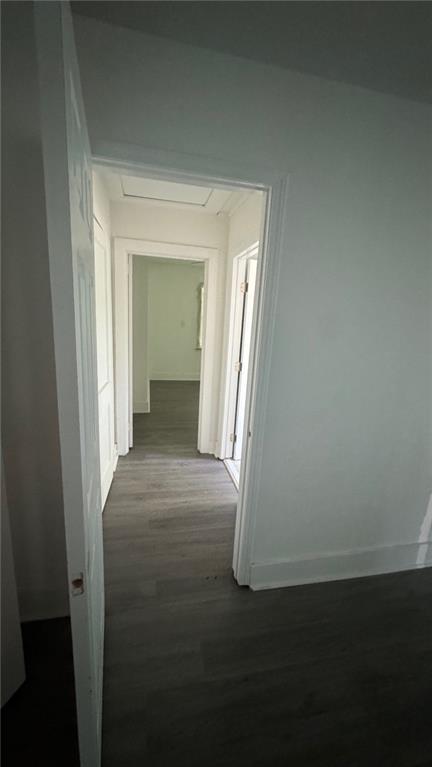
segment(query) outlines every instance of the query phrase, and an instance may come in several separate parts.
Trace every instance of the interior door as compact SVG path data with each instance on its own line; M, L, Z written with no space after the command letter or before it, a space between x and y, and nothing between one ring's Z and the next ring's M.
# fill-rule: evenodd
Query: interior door
M38 55L48 240L53 317L67 557L80 754L82 767L96 767L100 764L104 614L104 598L97 388L94 264L91 159L69 3L40 2L34 4Z
M109 249L107 245L107 236L97 221L94 219L95 290L96 304L97 362L99 431L102 508L104 507L113 478L115 459L114 417L113 351L112 342L113 334L112 317L111 263Z
M240 460L242 452L247 386L252 330L254 296L255 292L257 268L257 260L249 258L247 261L246 272L246 278L247 290L244 296L243 318L241 335L240 354L240 369L238 379L238 384L235 423L235 437L233 449L233 456L234 460Z

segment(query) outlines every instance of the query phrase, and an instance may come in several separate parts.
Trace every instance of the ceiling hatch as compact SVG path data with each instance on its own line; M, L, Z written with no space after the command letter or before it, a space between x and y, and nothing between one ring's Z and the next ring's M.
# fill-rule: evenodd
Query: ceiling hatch
M125 176L121 176L121 181L123 196L127 198L131 198L164 202L169 203L205 207L209 201L213 191L212 188L192 185L140 177Z

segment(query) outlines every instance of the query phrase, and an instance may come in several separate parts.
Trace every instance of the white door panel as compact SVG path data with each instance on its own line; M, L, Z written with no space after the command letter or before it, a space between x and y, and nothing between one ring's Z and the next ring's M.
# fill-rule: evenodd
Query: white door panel
M114 417L112 405L112 387L107 386L99 394L98 402L99 408L99 431L100 453L101 477L102 508L104 506L113 478L114 461L113 454L113 446L114 442L113 427Z
M100 764L101 736L104 606L101 496L99 445L96 340L91 157L82 98L70 10L68 3L34 3L38 52L46 205L54 334L66 540L80 755L82 767L96 767Z
M227 441L224 450L223 458L234 458L234 452L237 398L239 379L237 368L240 361L241 345L241 339L244 305L244 295L241 289L241 285L246 282L246 276L247 258L235 259L233 266L232 287L231 303L232 319L230 327L230 344L227 363L229 372L229 389L227 394L228 406L228 428Z
M252 332L253 311L257 268L257 259L247 259L246 273L247 291L244 295L244 302L243 319L241 335L241 348L240 353L241 369L239 373L237 399L235 431L236 438L234 444L233 457L236 461L241 459L245 424L245 413L247 388Z
M100 392L109 382L109 351L110 343L108 323L106 321L108 305L110 299L108 291L109 275L109 265L107 255L107 250L102 243L95 231L95 274L96 296L96 318L97 340L98 391Z
M95 282L96 304L97 358L99 428L102 507L103 509L113 478L115 459L114 420L113 346L112 307L111 276L111 265L110 254L106 234L95 221Z

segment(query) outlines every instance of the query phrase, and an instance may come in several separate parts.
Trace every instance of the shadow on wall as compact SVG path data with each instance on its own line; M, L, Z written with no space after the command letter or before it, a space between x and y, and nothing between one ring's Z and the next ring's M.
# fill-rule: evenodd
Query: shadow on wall
M54 356L42 157L41 153L36 55L33 34L32 4L10 4L2 8L3 26L3 51L2 186L2 249L3 253L2 276L3 286L2 319L2 435L4 450L5 475L10 512L21 620L45 618L69 614L63 513Z

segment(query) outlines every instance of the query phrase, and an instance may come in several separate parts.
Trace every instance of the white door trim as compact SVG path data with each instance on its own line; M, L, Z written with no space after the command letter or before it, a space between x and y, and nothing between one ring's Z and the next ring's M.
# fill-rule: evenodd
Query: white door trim
M241 318L239 311L239 297L238 293L239 281L239 271L241 264L249 258L258 258L259 254L259 241L233 257L231 279L226 292L226 304L229 308L228 328L226 345L227 349L225 375L221 390L221 427L218 457L222 459L232 458L233 446L230 436L234 428L235 414L235 405L237 386L237 378L234 374L234 366L236 362L238 337L241 332Z
M216 437L215 430L218 419L218 399L215 395L215 389L218 385L218 372L215 368L214 357L217 329L217 313L218 305L217 296L220 262L220 252L216 249L197 246L115 237L113 241L115 285L114 290L114 319L116 346L115 364L116 416L118 448L120 455L126 455L133 443L131 418L132 410L132 358L133 354L131 313L132 307L131 272L130 263L133 255L189 261L203 261L205 270L204 283L204 311L203 345L201 357L199 418L197 447L200 452L214 454Z
M105 505L108 493L111 486L118 459L117 451L115 442L114 427L115 414L114 409L114 384L113 351L113 329L112 306L112 265L111 252L109 238L96 216L93 213L93 220L94 224L93 228L94 236L95 258L96 263L96 244L98 244L105 252L109 260L109 278L107 282L108 293L107 298L109 341L107 345L108 349L108 379L103 388L106 390L108 386L109 390L110 406L109 422L109 432L112 438L109 445L110 453L110 461L108 466L103 467L101 461L101 487L102 511ZM100 387L100 382L98 376L98 399L99 413L98 415L99 425L101 420L101 412L100 407L102 391ZM97 280L95 271L95 292L97 289Z
M263 256L258 267L255 321L256 325L251 353L251 362L245 420L249 436L245 441L237 510L233 560L234 576L240 585L249 585L253 560L252 539L256 516L260 498L263 441L266 418L271 356L277 305L275 299L281 260L289 254L288 234L286 224L288 217L288 190L289 170L272 169L237 163L223 159L161 150L118 142L95 141L93 145L94 161L115 170L130 170L136 175L165 179L186 183L209 182L216 187L229 184L249 189L257 189L267 193L264 233L261 244Z
M133 448L133 411L134 413L133 402L133 254L128 252L127 258L128 278L128 399L128 449ZM120 392L116 381L116 391ZM117 295L114 292L114 297Z

